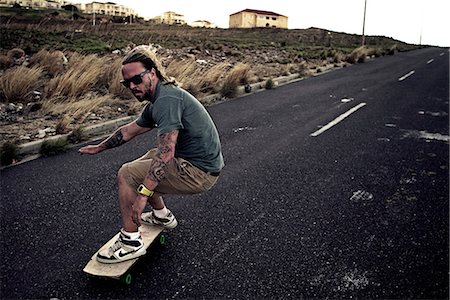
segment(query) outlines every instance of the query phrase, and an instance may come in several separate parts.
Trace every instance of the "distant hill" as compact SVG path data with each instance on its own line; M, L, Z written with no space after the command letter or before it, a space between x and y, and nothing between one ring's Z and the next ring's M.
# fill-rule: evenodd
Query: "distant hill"
M346 53L350 52L361 44L361 35L341 33L319 28L297 29L256 28L252 29L219 29L196 28L185 26L153 25L141 19L135 20L133 24L129 24L126 19L115 19L108 16L97 15L94 26L93 16L62 10L32 10L17 8L3 8L0 12L0 26L2 41L0 48L0 52L4 53L13 48L21 48L28 54L33 54L42 49L55 50L79 51L87 53L101 53L123 48L130 44L157 44L167 48L199 47L214 50L221 47L226 47L237 50L275 48L294 53L301 51L309 53L326 48ZM398 51L403 51L417 48L418 46L404 43L390 38L377 36L366 36L366 46L382 49L389 49L395 46Z

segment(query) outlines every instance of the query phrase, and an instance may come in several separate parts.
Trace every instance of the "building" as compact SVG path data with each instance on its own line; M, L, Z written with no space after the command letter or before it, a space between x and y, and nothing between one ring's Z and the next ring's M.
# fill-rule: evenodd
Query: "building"
M190 25L193 27L200 27L209 28L213 28L217 27L212 23L206 20L199 20L192 22Z
M23 7L31 8L36 9L61 9L61 7L67 4L69 4L69 2L64 0L0 0L0 6L7 7L11 7L15 4L17 4Z
M179 25L183 25L187 24L187 22L184 16L175 12L167 11L169 12L165 12L160 16L155 17L150 20L152 23L174 25L174 24Z
M118 17L137 16L136 12L132 9L128 7L111 2L105 2L107 3L99 2L90 2L92 3L80 4L73 4L84 13L89 14L98 14Z
M63 6L68 5L73 5L78 8L81 12L89 14L98 14L114 16L120 17L137 16L136 12L132 9L125 6L116 4L112 2L103 3L101 2L95 2L83 4L74 4L69 1L63 0L0 0L0 5L5 7L12 6L17 3L21 6L36 9L62 9Z
M246 9L239 12L230 15L229 20L229 28L248 28L263 27L284 28L288 28L288 17L280 14L268 11L256 10L250 9Z

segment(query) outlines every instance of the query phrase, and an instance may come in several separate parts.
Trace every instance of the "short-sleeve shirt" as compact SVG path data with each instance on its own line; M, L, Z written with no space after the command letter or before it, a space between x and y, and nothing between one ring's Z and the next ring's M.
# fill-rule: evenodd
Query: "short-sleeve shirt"
M224 162L221 150L221 145L217 129L211 117L203 105L193 96L183 89L171 84L166 84L159 82L156 88L153 102L149 102L145 107L137 120L137 124L142 127L153 128L157 128L157 134L160 135L175 130L179 131L175 152L175 157L183 158L202 170L206 172L218 172L223 168Z

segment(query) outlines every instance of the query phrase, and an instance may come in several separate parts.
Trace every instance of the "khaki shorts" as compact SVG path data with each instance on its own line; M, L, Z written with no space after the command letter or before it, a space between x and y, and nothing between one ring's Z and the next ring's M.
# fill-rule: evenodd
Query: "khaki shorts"
M218 181L218 176L214 176L207 173L196 167L186 160L179 158L175 158L167 165L165 178L159 183L155 189L155 191L163 194L194 194L203 192L208 190ZM131 162L127 163L122 166L120 171L129 185L135 189L141 184L142 184L147 174L150 163L157 153L157 149L152 149L143 156Z

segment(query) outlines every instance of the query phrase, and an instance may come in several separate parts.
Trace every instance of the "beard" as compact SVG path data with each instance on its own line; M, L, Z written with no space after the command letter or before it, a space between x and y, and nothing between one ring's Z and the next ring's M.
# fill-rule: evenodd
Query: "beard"
M132 90L132 92L136 99L140 102L147 101L147 100L150 101L152 100L151 87L152 85L150 81L149 84L149 85L145 87L145 91L143 93L142 91L138 89Z

